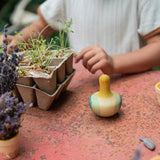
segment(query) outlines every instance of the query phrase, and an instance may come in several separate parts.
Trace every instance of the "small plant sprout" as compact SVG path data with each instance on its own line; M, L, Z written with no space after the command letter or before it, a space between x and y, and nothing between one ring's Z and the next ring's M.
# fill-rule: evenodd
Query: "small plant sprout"
M69 57L71 53L72 54L76 54L72 49L72 52L67 52L73 47L69 45L69 35L70 33L74 33L72 29L71 31L72 19L68 20L70 21L65 20L63 23L61 20L56 21L59 23L59 36L55 36L55 41L57 45L58 43L58 49L57 47L58 52L53 55L56 57L63 57L65 55L67 57Z
M43 36L39 36L39 38L37 34L37 38L30 38L25 42L18 41L17 44L19 47L21 51L23 51L24 54L23 59L20 64L21 65L25 65L32 66L32 69L36 69L49 73L51 72L48 69L49 63L50 65L51 60L53 57L52 52L51 54L50 50L52 46L46 44L46 39L43 38ZM19 74L22 75L21 73L23 72L24 74L24 71L22 71L22 67L20 68L19 69ZM31 32L33 32L32 30Z
M68 34L72 32L73 32L70 28L72 24L72 20L68 21L64 21L64 25L62 29L62 21L59 20L59 37L51 38L52 39L48 42L42 35L42 33L49 27L53 27L49 25L48 24L45 28L44 27L40 33L36 33L35 31L31 30L30 33L30 37L26 42L23 38L24 33L20 33L19 35L22 36L21 41L19 39L17 42L17 46L19 46L19 48L23 53L23 59L20 63L21 66L33 66L31 67L34 71L34 69L50 74L51 71L50 70L48 67L54 57L64 57L62 56L66 55L66 57L73 53L74 52L68 52L66 51L70 49L70 47L68 47L69 40L68 39ZM19 74L22 76L24 76L24 74L28 74L23 70L22 72L22 67L20 67L19 70ZM53 52L53 50L56 50L56 52Z
M60 20L58 20L59 24L59 37L56 39L59 39L60 45L60 49L69 49L68 46L69 41L68 37L69 33L73 33L73 32L70 28L72 24L72 19L69 21L64 21L64 25L63 22Z

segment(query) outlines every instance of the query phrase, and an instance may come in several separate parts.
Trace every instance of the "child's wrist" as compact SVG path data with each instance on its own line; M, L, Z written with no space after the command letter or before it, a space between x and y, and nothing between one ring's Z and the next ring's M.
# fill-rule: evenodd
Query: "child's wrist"
M112 65L113 67L112 74L117 74L121 73L118 66L116 62L116 57L114 56L112 56Z

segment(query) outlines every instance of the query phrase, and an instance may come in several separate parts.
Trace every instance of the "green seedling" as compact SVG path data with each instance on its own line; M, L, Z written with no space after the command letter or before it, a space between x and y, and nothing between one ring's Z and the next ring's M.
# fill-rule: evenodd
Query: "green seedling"
M41 32L37 34L35 31L31 30L30 31L30 37L26 42L23 38L24 33L22 33L18 34L22 37L21 40L18 40L17 43L18 46L21 51L23 51L24 55L24 57L21 63L23 66L25 62L25 65L31 66L35 66L32 68L36 69L41 70L41 71L49 74L51 70L47 69L51 62L54 57L63 57L64 55L67 57L74 52L65 52L70 49L72 48L68 45L69 43L68 34L73 32L70 28L72 24L72 20L68 21L64 21L64 25L62 25L62 21L59 20L59 37L57 37L51 38L51 40L47 42L47 41L42 35L42 34L49 26L48 24ZM20 67L19 70L19 74L25 76L23 75L27 73L23 71L22 72L22 67ZM52 52L52 50L56 50L58 52ZM57 44L57 42L58 40L60 45ZM65 35L67 35L66 39L65 36Z

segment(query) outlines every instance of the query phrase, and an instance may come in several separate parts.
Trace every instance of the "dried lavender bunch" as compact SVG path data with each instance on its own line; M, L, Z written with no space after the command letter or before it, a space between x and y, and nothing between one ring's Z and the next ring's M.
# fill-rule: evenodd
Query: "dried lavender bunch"
M1 95L0 100L0 140L4 140L9 139L17 134L19 130L19 127L21 127L21 117L22 115L28 107L31 107L31 104L27 104L22 102L19 102L17 98L10 93L12 92L6 92L6 93Z
M15 48L14 51L12 46L11 49L12 51L10 55L7 52L7 25L5 25L4 28L3 32L4 34L3 47L2 45L3 50L4 51L0 52L0 95L6 92L12 91L13 90L17 80L18 80L18 70L17 68L19 63L22 59L22 57L21 56L17 56L18 48Z
M11 91L13 90L16 83L18 79L18 67L19 63L22 59L22 57L18 56L17 57L18 48L13 49L13 47L11 47L11 52L10 56L7 52L7 25L5 25L4 28L4 37L3 44L2 48L0 52L0 139L3 140L9 139L17 134L19 130L19 127L21 127L21 117L27 108L31 106L31 104L27 104L22 102L19 102L17 98L13 96Z

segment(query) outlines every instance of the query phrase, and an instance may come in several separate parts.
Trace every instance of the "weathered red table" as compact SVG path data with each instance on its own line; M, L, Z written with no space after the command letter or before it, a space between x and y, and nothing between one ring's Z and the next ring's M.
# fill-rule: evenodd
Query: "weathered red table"
M115 77L111 78L111 90L112 90L118 93L122 96L122 105L120 113L110 118L102 118L95 115L89 107L89 97L95 92L99 90L99 84L98 80L101 73L100 71L94 75L90 74L81 64L81 62L73 66L77 69L77 71L70 84L66 92L62 93L57 101L54 102L50 110L44 111L36 107L31 108L25 113L22 125L23 126L20 130L20 149L19 154L16 160L45 160L43 159L52 160L131 160L136 148L141 146L141 152L142 156L141 160L148 160L157 155L160 150L160 107L157 102L155 90L155 85L160 79L160 71L150 71L143 73L122 76L120 77ZM148 150L139 139L141 137L146 137L152 139L156 145L156 149L153 151Z

